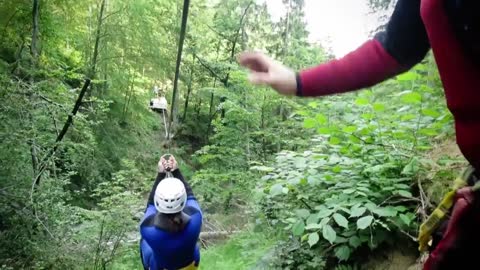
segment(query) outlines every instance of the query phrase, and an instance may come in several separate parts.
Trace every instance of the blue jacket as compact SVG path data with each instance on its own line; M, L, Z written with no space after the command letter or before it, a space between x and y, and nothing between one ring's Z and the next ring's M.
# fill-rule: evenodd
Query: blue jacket
M179 172L173 176L182 180L187 188L187 192L188 196L185 208L183 212L189 215L190 219L183 230L180 232L167 232L153 225L152 220L158 212L153 204L153 200L149 202L140 226L140 231L142 239L140 245L143 265L147 269L149 268L153 270L160 269L180 269L189 265L193 262L198 266L200 259L200 253L197 243L200 233L202 225L202 211L190 188ZM153 193L158 183L164 178L160 174L152 189Z

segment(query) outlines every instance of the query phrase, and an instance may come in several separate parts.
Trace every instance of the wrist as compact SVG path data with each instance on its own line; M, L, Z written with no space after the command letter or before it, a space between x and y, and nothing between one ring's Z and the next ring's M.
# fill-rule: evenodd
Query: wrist
M296 84L296 96L302 97L303 96L302 87L300 72L298 72L295 74Z

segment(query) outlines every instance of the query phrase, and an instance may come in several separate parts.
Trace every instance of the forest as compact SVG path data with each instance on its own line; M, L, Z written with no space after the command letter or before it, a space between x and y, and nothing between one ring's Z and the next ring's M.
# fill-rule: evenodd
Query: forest
M415 269L423 258L416 245L419 226L438 203L465 162L454 144L453 118L447 108L435 62L431 55L411 70L374 87L356 92L319 98L283 97L266 87L256 87L248 82L246 70L237 64L237 55L243 51L259 49L296 70L316 65L334 58L330 50L308 40L304 0L282 0L286 11L279 20L273 20L265 2L249 0L81 0L0 0L0 269L141 269L138 228L157 169L157 162L164 153L175 154L183 174L189 181L203 210L203 227L199 243L202 255L200 269ZM166 116L149 110L154 88L170 103ZM386 12L392 1L370 0L372 12ZM189 3L184 39L180 39L185 11L184 3ZM399 268L381 268L397 262Z

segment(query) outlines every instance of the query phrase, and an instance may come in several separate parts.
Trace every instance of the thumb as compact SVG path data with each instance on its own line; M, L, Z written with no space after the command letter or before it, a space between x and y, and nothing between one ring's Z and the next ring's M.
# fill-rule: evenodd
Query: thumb
M261 85L267 84L271 84L271 77L269 73L263 72L253 72L249 74L249 80L252 84Z

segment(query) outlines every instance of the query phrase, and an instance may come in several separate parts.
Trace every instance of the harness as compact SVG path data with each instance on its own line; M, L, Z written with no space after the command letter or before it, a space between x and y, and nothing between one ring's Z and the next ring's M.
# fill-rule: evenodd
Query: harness
M420 226L418 239L419 245L419 251L427 251L433 244L432 240L433 240L432 234L434 234L440 227L443 224L447 221L450 216L450 212L456 201L457 191L468 186L472 186L471 191L474 192L480 190L480 182L478 182L474 174L475 169L471 166L464 170L461 176L455 179L453 185L452 189L446 194L440 203L423 224Z

